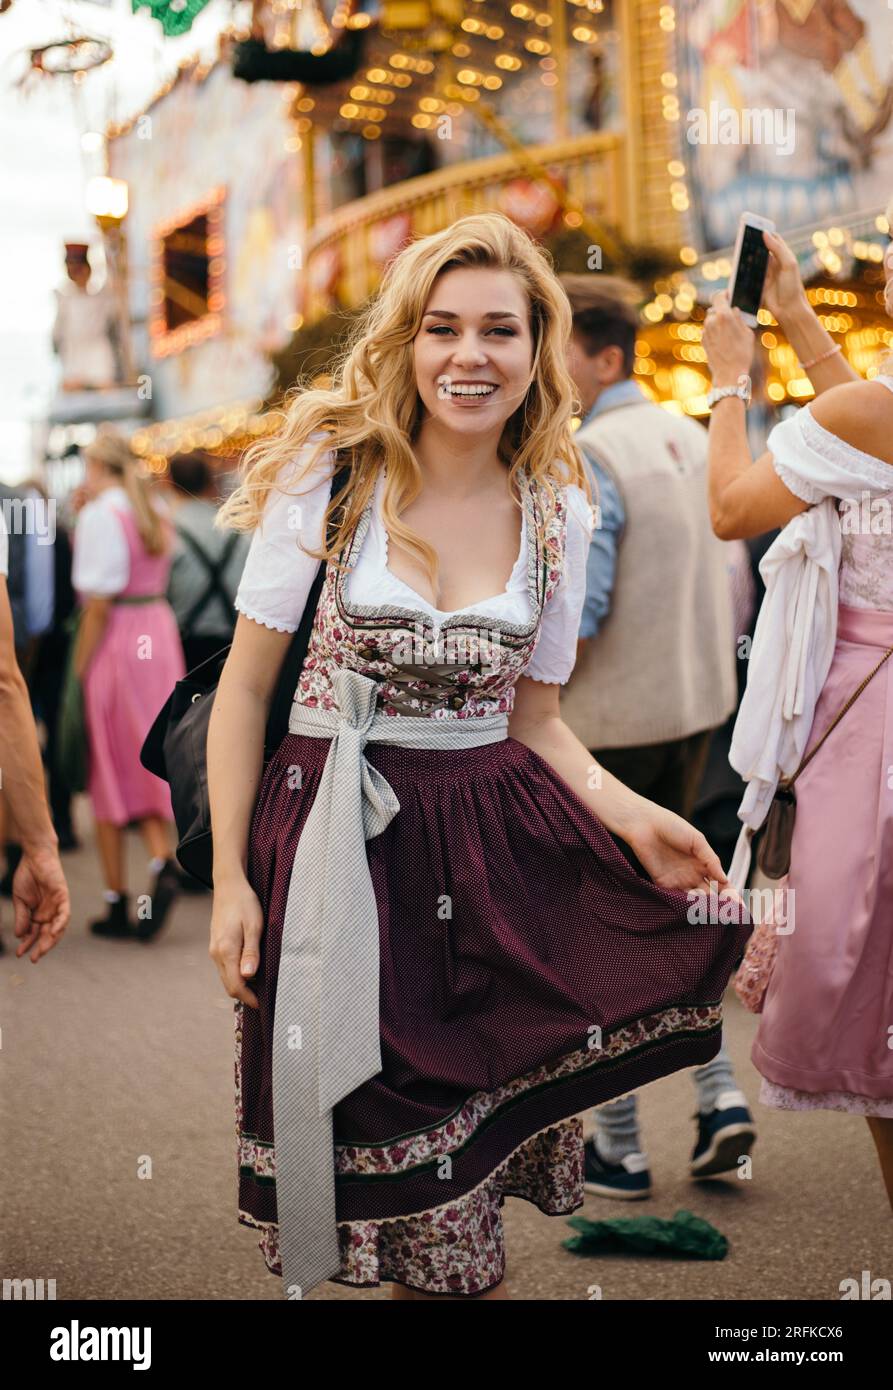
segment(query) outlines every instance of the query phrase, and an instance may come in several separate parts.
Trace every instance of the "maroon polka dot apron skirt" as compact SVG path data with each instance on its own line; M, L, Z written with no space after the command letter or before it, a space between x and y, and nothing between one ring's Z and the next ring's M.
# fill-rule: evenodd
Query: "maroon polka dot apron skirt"
M446 751L368 743L364 754L393 787L401 808L384 832L365 844L379 917L381 1072L335 1106L333 1159L342 1265L337 1282L368 1286L392 1279L426 1292L476 1294L497 1284L505 1271L500 1208L506 1195L522 1196L550 1214L568 1214L582 1203L582 1133L578 1113L674 1071L706 1063L720 1049L722 993L745 948L749 925L691 923L686 892L661 888L632 868L602 823L543 758L513 737L500 742ZM266 918L255 988L260 1008L236 1007L240 1221L258 1229L268 1268L279 1274L272 1089L272 1026L282 928L295 851L329 751L330 739L288 734L266 770L251 827L248 872ZM287 769L301 767L301 788L291 787Z

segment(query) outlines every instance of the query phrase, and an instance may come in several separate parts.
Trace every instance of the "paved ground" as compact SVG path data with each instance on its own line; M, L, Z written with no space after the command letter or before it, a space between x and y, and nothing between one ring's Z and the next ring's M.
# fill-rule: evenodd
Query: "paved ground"
M164 935L151 946L101 941L88 935L84 922L99 909L98 876L91 848L65 857L75 903L73 923L62 945L36 967L8 952L0 958L2 1161L4 1188L0 1225L1 1276L56 1278L58 1298L279 1299L279 1283L266 1271L252 1232L236 1224L231 1001L223 993L206 949L209 898L182 898ZM893 1280L893 1227L865 1121L838 1114L783 1115L755 1106L759 1080L748 1059L756 1021L729 995L726 1031L742 1085L757 1110L760 1129L751 1180L727 1179L692 1185L685 1173L694 1134L692 1085L687 1074L676 1075L643 1090L641 1106L655 1186L651 1201L631 1205L588 1198L584 1212L594 1218L649 1213L668 1217L684 1207L712 1221L731 1241L723 1264L664 1261L642 1257L580 1258L561 1249L567 1226L512 1198L506 1204L510 1294L519 1299L582 1300L597 1283L605 1299L837 1299L841 1280L863 1272ZM374 1300L388 1291L351 1291L329 1283L311 1297ZM134 890L144 888L145 859L134 836L131 851ZM3 902L4 936L11 942L9 903ZM151 1179L138 1176L146 1157L151 1160Z

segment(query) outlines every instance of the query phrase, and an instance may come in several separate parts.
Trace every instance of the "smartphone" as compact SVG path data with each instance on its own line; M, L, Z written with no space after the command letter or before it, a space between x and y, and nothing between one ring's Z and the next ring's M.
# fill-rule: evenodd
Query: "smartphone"
M763 239L763 230L775 232L775 225L772 220L750 212L743 212L740 219L734 254L730 283L731 291L730 298L731 306L739 309L746 322L752 327L757 327L757 313L760 307L768 264L769 253Z

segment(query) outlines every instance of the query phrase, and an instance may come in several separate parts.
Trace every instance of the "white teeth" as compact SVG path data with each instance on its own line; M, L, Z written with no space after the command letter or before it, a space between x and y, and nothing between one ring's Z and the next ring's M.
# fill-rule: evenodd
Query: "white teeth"
M455 395L466 396L487 395L492 394L496 387L491 385L482 385L478 386L453 386L449 388L450 394Z

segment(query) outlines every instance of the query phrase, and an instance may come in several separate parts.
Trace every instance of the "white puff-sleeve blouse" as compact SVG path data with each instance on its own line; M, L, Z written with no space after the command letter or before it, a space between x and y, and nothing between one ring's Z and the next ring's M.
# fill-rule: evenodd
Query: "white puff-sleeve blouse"
M77 518L74 534L72 566L72 585L80 594L106 598L120 594L127 586L130 576L130 554L124 530L116 513L117 509L131 510L131 504L124 487L114 486L103 491L94 499L85 504Z
M294 462L284 467L267 497L261 522L252 538L235 601L236 610L252 620L276 631L293 632L298 628L319 561L305 549L321 547L332 472L331 453L324 453L307 476L301 476L310 449L306 445ZM530 622L530 602L527 592L527 523L524 515L519 554L504 592L455 610L438 610L387 568L387 535L380 517L383 474L376 483L371 521L355 566L347 579L347 598L352 602L373 605L378 602L425 610L435 624L463 611L517 623ZM595 515L581 488L570 485L566 488L568 511L564 571L545 607L537 644L523 674L550 683L566 683L573 669L586 584L586 563Z

